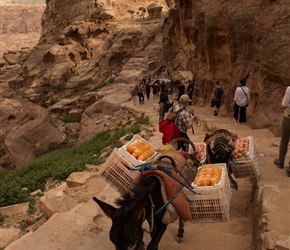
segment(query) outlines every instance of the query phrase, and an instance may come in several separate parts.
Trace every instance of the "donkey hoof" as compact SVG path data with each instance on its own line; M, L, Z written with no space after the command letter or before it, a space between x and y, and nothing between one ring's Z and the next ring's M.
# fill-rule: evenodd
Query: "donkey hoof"
M178 237L177 240L178 243L181 243L183 239L182 237Z

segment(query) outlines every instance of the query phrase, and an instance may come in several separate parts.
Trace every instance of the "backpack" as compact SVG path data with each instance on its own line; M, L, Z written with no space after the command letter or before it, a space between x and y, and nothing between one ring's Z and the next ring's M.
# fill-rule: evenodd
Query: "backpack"
M173 110L173 106L168 112L166 116L166 120L169 122L174 121L175 124L176 122L176 118L177 118L179 113L184 110L185 110L185 108L181 108L176 112L171 111Z
M221 88L217 88L216 97L217 100L221 100L222 98L223 93L223 89Z
M164 108L163 108L165 112L168 112L171 107L173 106L173 102L167 102L165 103L164 104Z

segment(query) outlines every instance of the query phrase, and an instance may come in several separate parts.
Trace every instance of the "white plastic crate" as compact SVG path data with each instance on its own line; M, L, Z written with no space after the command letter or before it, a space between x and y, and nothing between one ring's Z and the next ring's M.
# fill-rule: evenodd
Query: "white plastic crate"
M246 138L250 139L249 140L249 150L247 155L238 159L232 160L230 162L230 166L235 177L236 178L241 178L258 177L260 174L260 154L257 146L255 141L253 137L250 136Z
M134 166L130 163L123 157L119 154L117 149L116 147L104 164L99 173L111 186L121 193L123 193L129 190L134 182L135 179L139 177L140 173L136 170L129 170L129 167L133 167Z
M129 142L118 149L118 153L129 163L133 166L137 166L146 162L148 162L155 158L157 155L157 148L140 136L138 135L134 135L130 142ZM145 161L141 161L137 159L127 151L127 146L136 141L139 140L140 140L146 143L154 150L154 154Z
M222 174L219 183L212 186L197 186L192 184L197 195L188 190L184 188L184 192L189 200L189 204L192 218L191 217L191 222L217 222L226 221L230 218L229 210L230 206L230 202L232 194L226 166L227 165L223 163L219 164L210 164L210 165L217 166L222 170ZM201 167L208 166L204 165Z
M197 150L197 146L199 145L203 145L204 147L203 154L204 152L204 157L200 158L199 157L198 155L198 159L202 165L203 164L204 164L206 160L206 151L207 153L206 144L203 142L195 142L197 143L193 143ZM191 146L192 145L189 145L189 149L188 152L191 153L193 152L193 150ZM199 155L201 153L200 151Z

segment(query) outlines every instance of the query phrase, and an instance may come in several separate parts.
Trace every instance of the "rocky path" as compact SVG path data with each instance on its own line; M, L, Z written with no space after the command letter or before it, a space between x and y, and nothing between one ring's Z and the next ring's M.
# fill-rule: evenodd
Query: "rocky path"
M180 250L207 250L211 249L220 250L256 250L252 235L262 233L263 245L267 245L268 249L273 249L278 246L283 247L278 249L290 249L290 219L289 214L290 200L290 189L289 180L286 176L285 171L276 168L272 163L274 158L278 153L279 138L275 138L268 130L253 130L246 125L235 125L232 118L223 116L223 109L218 117L213 117L211 108L193 106L194 110L199 119L204 120L210 126L227 129L237 134L241 137L248 136L254 136L261 154L261 175L258 181L259 189L259 196L263 196L261 210L257 210L257 202L252 202L252 184L250 179L236 179L239 185L238 191L232 190L232 196L230 206L230 218L227 222L209 223L187 223L185 227L185 236L182 243L177 243L176 236L178 225L177 223L170 224L161 241L159 250L171 249ZM27 234L7 247L6 250L35 249L41 250L70 249L87 250L99 249L114 250L113 246L109 239L108 233L110 226L110 220L99 211L96 205L90 198L94 195L112 203L118 194L99 177L95 172L91 176L83 187L69 189L65 184L49 192L65 202L64 197L83 197L82 202L69 211L56 213L45 223L35 231ZM161 135L158 131L158 114L153 108L158 100L149 100L143 105L135 105L131 102L124 104L147 114L156 130L154 136L150 138L150 142L157 147L161 146ZM195 134L189 136L193 142L203 141L205 132L202 126L195 125ZM260 222L260 231L252 225ZM149 238L147 234L145 241L148 242Z

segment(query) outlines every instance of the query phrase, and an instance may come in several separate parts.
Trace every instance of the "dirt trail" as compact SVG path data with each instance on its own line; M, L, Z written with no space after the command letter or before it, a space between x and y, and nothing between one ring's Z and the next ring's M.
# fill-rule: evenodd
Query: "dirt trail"
M182 244L175 241L178 226L177 222L169 225L167 230L160 243L160 250L170 249L181 250L193 249L206 250L212 249L219 250L231 249L242 250L253 249L253 214L255 204L251 202L252 194L252 184L250 179L246 178L235 179L239 186L238 190L232 190L232 196L230 206L230 218L227 222L211 223L187 223L185 227L185 236ZM241 137L248 136L253 136L258 146L261 156L261 163L259 183L266 184L276 185L282 188L289 188L289 181L286 176L284 171L276 168L272 163L274 158L278 153L278 147L274 145L279 145L280 138L275 137L272 133L265 129L255 130L251 129L248 125L236 125L233 118L224 116L222 107L219 116L213 116L213 111L209 106L203 107L193 106L196 115L199 119L206 120L209 127L223 128L237 134ZM145 100L145 104L141 106L137 100L135 107L132 101L126 105L146 113L149 117L156 130L155 135L150 138L150 142L158 147L161 146L161 133L158 132L158 113L154 111L153 107L159 100ZM202 142L206 131L203 130L203 126L194 125L195 135L190 132L188 134L193 142ZM287 206L288 202L283 205ZM287 210L290 208L283 207Z

